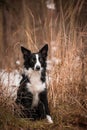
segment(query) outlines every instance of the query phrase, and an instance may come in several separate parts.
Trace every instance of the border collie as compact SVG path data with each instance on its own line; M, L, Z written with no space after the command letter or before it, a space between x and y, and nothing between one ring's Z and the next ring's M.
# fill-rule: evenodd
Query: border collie
M23 47L21 47L22 55L23 53L24 63L24 71L22 75L22 79L20 83L20 85L18 89L16 103L22 106L22 117L25 117L34 120L38 120L42 119L47 118L47 119L49 123L53 123L52 119L51 118L49 109L48 104L47 94L46 81L46 68L47 64L46 64L48 48L48 47L47 43L43 48L38 51L40 52L34 53L33 53L29 50Z

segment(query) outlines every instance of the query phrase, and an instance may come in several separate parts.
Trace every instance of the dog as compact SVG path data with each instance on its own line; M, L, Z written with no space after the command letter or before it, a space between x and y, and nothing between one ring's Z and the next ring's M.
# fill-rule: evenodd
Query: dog
M22 79L20 83L20 85L17 92L17 96L16 103L22 106L22 116L28 118L32 119L33 120L37 120L44 119L46 118L49 123L53 123L53 121L50 115L50 111L48 105L47 93L46 80L46 69L47 65L46 60L47 62L48 45L46 43L37 53L33 53L29 50L23 47L22 45L21 50L21 51L23 55L24 63L24 71L22 75Z

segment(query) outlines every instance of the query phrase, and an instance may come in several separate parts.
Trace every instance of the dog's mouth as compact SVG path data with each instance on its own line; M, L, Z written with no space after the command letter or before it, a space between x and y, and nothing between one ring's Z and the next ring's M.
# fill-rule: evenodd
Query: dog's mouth
M42 72L43 70L43 68L41 67L37 69L35 67L34 71L38 72Z
M36 66L35 66L34 70L36 71L40 71L41 69L42 68L38 65Z
M36 71L40 71L40 66L36 66Z

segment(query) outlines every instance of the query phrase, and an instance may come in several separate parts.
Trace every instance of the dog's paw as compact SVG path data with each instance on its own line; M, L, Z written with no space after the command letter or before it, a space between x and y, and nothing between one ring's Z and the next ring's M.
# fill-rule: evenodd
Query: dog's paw
M52 125L53 121L50 115L48 115L46 116L48 123L51 123Z

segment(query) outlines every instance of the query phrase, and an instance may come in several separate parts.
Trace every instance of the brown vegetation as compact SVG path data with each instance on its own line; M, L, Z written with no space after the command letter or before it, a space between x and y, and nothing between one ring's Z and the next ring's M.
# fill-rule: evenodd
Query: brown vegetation
M7 23L6 27L9 27L4 30L3 26L0 31L5 30L4 31L5 34L0 33L1 40L0 47L2 56L0 61L2 69L3 64L5 69L6 67L8 71L14 68L20 69L22 65L22 59L20 51L20 45L22 44L27 47L33 51L37 51L44 43L49 43L49 61L47 73L48 77L48 88L49 94L48 92L49 103L53 120L54 120L54 124L51 125L46 123L46 121L32 122L28 121L28 119L19 119L14 116L13 111L15 104L10 98L4 97L1 90L0 91L0 129L7 130L13 129L14 130L31 130L35 129L40 130L52 130L50 129L60 130L64 129L65 130L71 130L80 129L72 125L78 125L82 126L83 130L86 129L87 123L87 25L86 21L87 15L87 8L86 10L87 2L84 0L79 0L75 1L71 0L71 1L67 0L67 4L65 0L58 0L60 1L55 0L56 8L58 10L51 10L47 9L45 4L45 0L34 2L29 3L28 0L23 0L17 3L16 0L13 2L18 7L18 10L12 5L11 0L6 0L5 6L1 6L2 14L0 14L0 19L3 15ZM19 68L15 63L18 58L21 62L21 66ZM2 34L3 34L5 40L3 42ZM4 22L0 21L0 26ZM8 6L9 11L6 10ZM16 17L16 20L12 19ZM13 29L11 26L13 23ZM5 60L3 60L5 55ZM6 37L9 39L5 39ZM5 51L4 53L3 48Z

